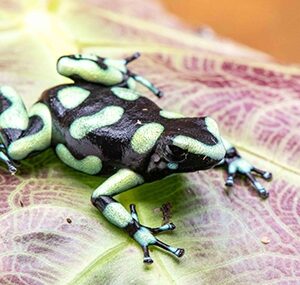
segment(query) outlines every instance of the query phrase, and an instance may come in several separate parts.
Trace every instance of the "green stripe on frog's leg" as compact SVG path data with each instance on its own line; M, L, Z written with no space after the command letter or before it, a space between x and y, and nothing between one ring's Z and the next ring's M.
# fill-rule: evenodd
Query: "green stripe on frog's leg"
M133 220L130 214L126 211L124 207L111 197L128 190L144 182L143 178L138 174L130 170L126 169L121 169L115 174L109 178L93 192L92 197L92 202L103 214L111 223L121 228L126 228Z
M71 87L66 87L58 91L57 96L58 100L60 101L64 108L68 109L72 109L77 107L78 106L90 95L90 91L80 87L74 86L69 86Z
M51 130L52 126L50 113L48 107L42 103L38 103L33 106L28 114L20 96L10 87L4 86L0 88L0 117L1 139L4 145L4 149L1 150L2 154L0 159L6 163L10 172L14 173L16 169L13 165L11 159L20 160L32 153L43 150L50 145L51 137Z
M15 90L8 86L2 86L0 89L0 125L1 129L9 128L14 129L25 130L28 125L28 115L26 109L20 96L16 92ZM6 100L9 105L4 104Z
M2 86L0 89L0 141L2 142L0 145L0 160L6 164L8 170L11 174L15 174L17 170L13 162L7 153L7 146L14 140L18 139L22 133L27 127L29 121L26 109L20 97L15 90L8 86Z
M42 127L35 130L34 126L29 126L28 129L29 130L33 129L33 132L26 133L26 129L22 134L20 138L14 141L8 146L7 151L10 157L15 160L21 160L29 155L34 152L38 152L44 150L49 147L51 142L52 122L50 111L46 105L42 103L37 103L33 105L29 112L29 117L31 118L38 117L42 124ZM39 120L33 120L34 125Z
M184 251L181 249L168 246L157 239L153 234L156 233L167 230L172 230L176 227L173 225L168 225L153 229L144 226L139 223L137 214L134 206L130 205L131 214L119 203L112 197L126 191L144 182L143 178L138 174L128 169L122 169L109 178L93 192L91 200L93 204L104 216L107 220L116 226L124 230L134 239L140 244L144 252L144 262L149 264L153 262L149 255L148 245L155 245L161 247L179 257L183 255Z
M57 65L57 70L61 75L72 78L75 75L88 82L98 83L103 84L107 86L112 86L121 83L123 80L123 73L119 70L110 66L106 66L106 68L102 68L96 61L96 57L84 56L80 58L74 59L67 56L63 56L58 60Z
M126 169L121 169L115 174L109 178L99 187L93 192L93 197L97 197L103 195L109 196L113 196L128 190L134 187L143 183L144 183L144 179L138 174L130 170Z
M90 155L80 160L75 158L65 145L59 143L56 147L56 152L59 158L67 165L79 171L92 175L94 175L100 172L102 168L102 164L101 160L97 157L92 155Z
M93 130L111 125L117 122L121 119L124 112L124 108L117 106L107 106L98 112L92 115L87 116L83 116L77 119L71 124L70 129L70 134L76 139L80 139L84 138L87 134Z

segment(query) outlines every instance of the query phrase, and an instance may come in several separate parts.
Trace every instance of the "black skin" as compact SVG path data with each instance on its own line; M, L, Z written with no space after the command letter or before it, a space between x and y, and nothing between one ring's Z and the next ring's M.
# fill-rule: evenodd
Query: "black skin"
M89 155L94 155L100 158L103 164L101 174L113 174L119 169L124 168L128 168L142 175L146 181L151 181L159 179L176 172L185 172L208 169L218 162L206 157L200 158L195 155L184 153L173 146L168 147L172 139L175 135L184 134L196 139L200 140L208 145L213 145L218 141L207 129L205 123L204 118L195 118L167 119L160 116L159 111L161 110L156 104L146 97L141 97L134 101L129 101L121 99L113 94L110 87L101 86L97 84L81 81L77 81L76 84L70 84L60 85L47 90L43 93L40 101L44 103L49 107L52 117L54 130L52 141L53 147L59 143L64 143L71 152L77 159L81 159ZM70 135L69 128L71 124L76 118L87 115L91 115L110 105L119 106L125 110L122 118L115 124L95 130L86 135L83 139L77 140ZM151 150L144 154L139 154L133 151L130 145L131 139L136 130L143 124L151 122L161 123L165 128L164 132ZM78 107L70 110L64 108L57 97L57 92L62 89L71 86L81 87L91 92L88 98ZM170 161L176 161L180 161L180 167L176 170L170 170L165 165Z

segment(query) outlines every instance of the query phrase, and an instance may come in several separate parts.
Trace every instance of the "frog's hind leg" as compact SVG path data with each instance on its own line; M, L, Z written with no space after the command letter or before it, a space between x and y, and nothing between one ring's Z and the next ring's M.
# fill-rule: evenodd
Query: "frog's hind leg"
M184 253L184 249L172 247L158 240L154 235L160 232L174 230L175 228L174 224L170 224L164 225L158 228L150 228L140 224L134 204L130 206L131 214L119 203L114 199L112 197L143 183L143 178L139 175L132 171L127 169L121 169L114 175L109 178L93 192L91 200L94 206L99 210L100 210L107 220L118 227L124 230L134 239L139 243L143 250L144 254L144 263L152 263L153 261L150 256L148 247L152 245L160 247L168 251L178 257L181 257Z
M48 107L42 103L36 103L30 110L28 114L27 111L20 96L11 88L7 86L2 86L0 89L0 136L1 140L0 155L0 160L5 162L10 172L14 173L16 170L12 160L21 160L28 156L43 150L49 146L51 141L51 116Z

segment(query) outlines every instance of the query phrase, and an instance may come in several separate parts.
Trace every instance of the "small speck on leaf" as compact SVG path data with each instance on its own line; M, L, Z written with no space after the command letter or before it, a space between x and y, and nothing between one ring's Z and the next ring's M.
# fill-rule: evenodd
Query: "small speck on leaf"
M19 202L21 207L24 207L24 205L22 201Z
M168 203L163 204L161 208L160 209L163 215L163 218L162 225L164 225L170 222L170 220L172 216L172 211L171 213L172 208L172 204L170 202L166 202Z
M264 236L261 238L261 242L264 244L266 244L270 243L270 238L266 236Z
M73 221L69 218L66 219L67 223L71 224L72 222Z

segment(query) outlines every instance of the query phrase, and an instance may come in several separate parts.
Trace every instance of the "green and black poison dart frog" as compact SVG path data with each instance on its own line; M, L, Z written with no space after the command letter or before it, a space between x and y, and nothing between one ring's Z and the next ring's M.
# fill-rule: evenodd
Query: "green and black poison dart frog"
M256 172L265 179L271 179L271 173L257 169L242 158L234 147L220 136L216 122L208 117L187 118L179 114L160 109L154 102L134 91L137 82L145 86L159 97L163 94L146 79L129 71L126 67L128 63L139 57L139 52L120 60L102 58L95 55L79 54L60 57L57 63L57 71L62 75L72 79L75 83L59 85L45 91L37 103L27 112L21 99L12 88L6 86L0 87L0 132L1 144L0 159L5 163L12 174L17 170L13 161L19 161L43 151L52 145L57 155L65 164L75 169L91 175L107 174L111 176L92 193L91 202L104 216L108 221L127 232L143 248L145 264L153 262L149 254L148 245L158 246L181 258L185 250L167 245L155 237L157 233L176 229L174 224L170 223L156 228L150 228L140 224L134 204L130 206L130 213L113 197L141 184L163 178L174 173L189 172L208 169L219 164L224 164L228 170L226 185L233 186L235 173L243 174L249 179L260 196L266 198L268 193L250 172Z

